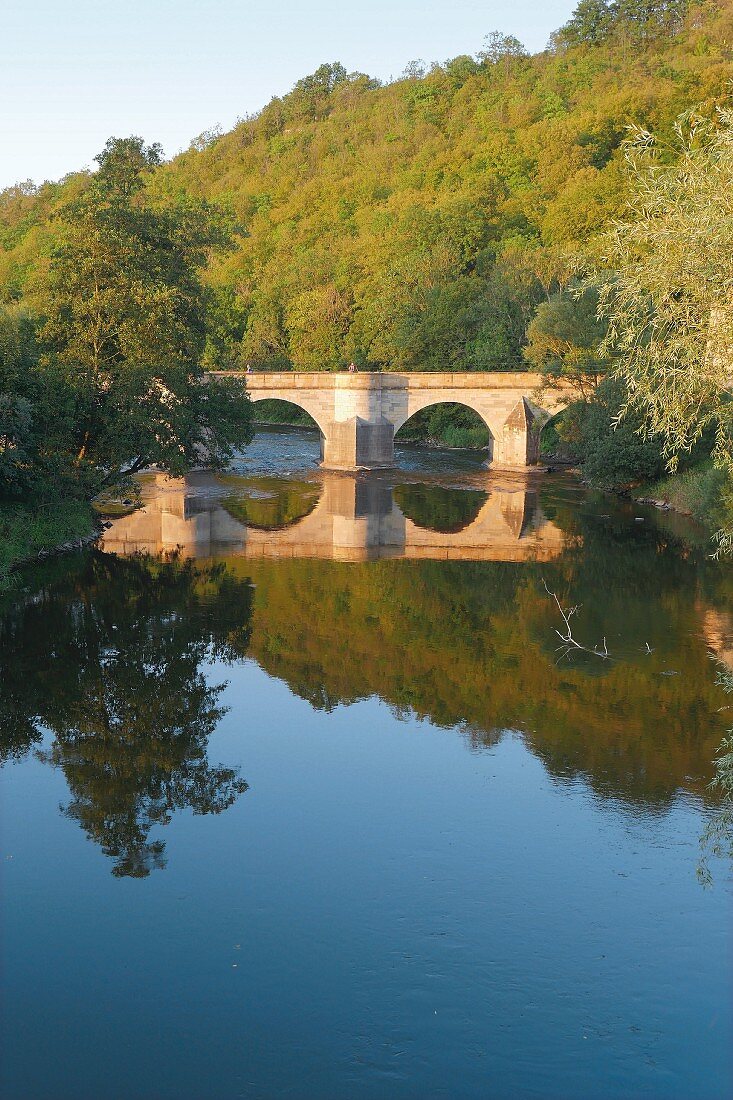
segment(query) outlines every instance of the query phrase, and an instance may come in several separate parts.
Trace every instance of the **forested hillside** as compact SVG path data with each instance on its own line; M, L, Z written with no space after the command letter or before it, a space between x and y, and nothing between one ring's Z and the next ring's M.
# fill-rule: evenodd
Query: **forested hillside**
M678 114L694 104L717 105L729 94L733 51L733 2L686 5L682 0L582 0L572 20L541 54L529 57L516 39L491 34L476 57L458 57L425 71L415 63L401 80L387 85L329 63L229 133L201 135L187 151L153 171L147 184L153 202L178 202L185 219L187 194L224 206L237 229L233 248L209 261L208 361L246 363L268 368L338 369L351 359L371 369L513 369L521 366L527 327L539 303L570 281L579 256L592 250L594 239L624 207L626 185L621 146L630 123L668 135ZM19 185L0 194L0 295L43 313L45 275L58 226L53 213L88 185L87 173L56 183Z

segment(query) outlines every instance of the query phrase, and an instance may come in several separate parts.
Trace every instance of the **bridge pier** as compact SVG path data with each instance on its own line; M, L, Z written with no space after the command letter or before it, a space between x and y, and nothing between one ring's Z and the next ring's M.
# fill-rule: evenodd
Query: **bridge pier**
M388 468L394 466L394 426L388 421L381 418L369 422L358 415L343 421L334 421L324 426L322 446L322 466L327 469L344 470Z
M539 415L530 405L526 398L522 397L513 408L494 440L492 466L504 468L514 468L535 465L539 459L539 441L541 429L547 418Z
M369 420L359 416L353 416L345 420L333 421L324 426L322 444L322 466L327 469L347 471L391 468L394 464L394 445L395 427L392 422L380 416ZM497 468L520 469L537 464L539 457L539 435L545 419L534 410L525 397L521 397L493 438L491 465Z

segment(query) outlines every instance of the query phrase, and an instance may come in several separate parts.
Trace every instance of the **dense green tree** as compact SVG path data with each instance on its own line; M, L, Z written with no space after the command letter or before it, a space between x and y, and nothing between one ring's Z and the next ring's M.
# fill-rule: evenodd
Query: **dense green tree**
M31 324L20 310L0 307L0 498L21 495L29 489L33 442L33 405L30 400L29 376L35 360L35 349Z
M291 365L288 356L288 343L282 305L278 297L261 295L252 305L247 317L247 321L240 348L240 364L251 364L261 368L287 369Z
M71 391L56 363L42 368L39 362L41 351L38 339L39 321L18 303L0 309L0 416L3 420L0 465L0 500L37 499L71 492L74 496L92 487L97 481L71 472L68 451L73 432L73 403Z
M235 380L206 379L201 366L206 338L205 298L199 274L212 250L228 245L228 225L207 203L181 198L174 203L154 204L145 198L145 175L161 161L158 146L145 147L141 139L110 140L98 158L99 170L82 196L61 209L62 232L52 259L46 303L47 319L40 336L48 350L41 365L60 374L73 400L73 429L68 444L68 461L82 473L91 469L105 483L115 482L152 463L177 474L196 463L219 467L250 437L247 397Z
M342 348L348 327L350 308L348 298L332 285L304 291L290 300L286 313L290 360L297 369L318 371L344 365Z
M347 79L347 72L341 63L336 62L329 64L323 64L312 74L297 81L287 101L287 115L296 118L302 117L312 120L319 118L327 111L330 98L334 90Z
M636 42L644 42L664 34L673 34L679 31L690 5L689 0L581 0L571 18L558 34L560 41L573 45L588 45L597 46L609 39L621 42L630 39Z
M594 486L604 489L622 490L644 481L650 481L662 474L664 467L660 441L643 432L644 422L640 414L621 415L627 396L622 384L617 379L607 378L598 387L591 402L582 401L569 406L558 423L558 434L581 464L585 475Z
M613 24L613 15L611 5L608 0L580 0L569 22L562 28L561 35L564 41L570 44L582 44L597 45L606 39Z
M1 495L5 496L22 494L26 487L26 472L31 462L33 408L29 401L23 397L5 392L0 392L0 479Z
M519 39L512 35L507 35L498 31L494 31L485 37L483 49L478 52L479 59L487 64L503 64L506 71L510 71L512 60L529 56L526 49Z
M527 329L527 343L524 354L530 365L545 375L547 383L551 385L563 380L571 382L586 400L590 399L609 366L608 358L600 351L606 332L606 324L597 316L598 294L594 288L589 288L578 294L559 293L539 305L535 316Z

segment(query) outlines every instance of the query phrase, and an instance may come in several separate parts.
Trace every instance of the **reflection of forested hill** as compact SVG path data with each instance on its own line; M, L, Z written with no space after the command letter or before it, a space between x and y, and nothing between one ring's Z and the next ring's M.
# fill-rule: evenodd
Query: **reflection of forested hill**
M664 559L657 559L658 581L643 592L645 569L642 551L627 585L611 583L591 597L594 569L585 572L568 560L560 567L532 567L498 563L381 562L367 566L290 561L273 564L246 563L257 586L251 652L268 672L285 680L293 691L323 708L377 694L397 710L405 709L445 727L464 723L476 745L494 739L497 728L520 728L554 773L586 772L597 789L643 799L666 797L679 785L701 790L710 773L710 762L723 725L717 711L724 701L709 660L695 603L695 569L687 564L689 588L679 584L674 565L665 585ZM597 642L606 630L610 649L623 657L607 664L591 658L559 663L554 631L559 622L540 580L541 574L570 602L586 605L578 620L578 634Z
M726 702L707 654L705 609L725 607L728 575L669 548L659 532L576 510L560 517L570 538L564 555L551 563L415 561L343 562L231 559L219 565L96 555L72 564L52 563L37 594L16 603L0 620L0 745L3 757L22 755L49 729L55 738L45 759L63 770L71 793L65 811L113 859L115 874L142 875L165 862L163 846L150 832L181 809L217 814L244 792L247 783L234 772L208 763L207 743L221 716L220 689L206 680L211 660L235 661L248 654L318 709L377 695L393 708L450 728L460 726L476 749L493 742L503 728L521 729L529 745L556 777L584 774L598 792L662 806L680 786L702 792L727 715L716 712ZM554 630L559 624L543 580L568 604L582 604L577 636L596 641L605 633L616 660L606 663L593 658L558 663Z

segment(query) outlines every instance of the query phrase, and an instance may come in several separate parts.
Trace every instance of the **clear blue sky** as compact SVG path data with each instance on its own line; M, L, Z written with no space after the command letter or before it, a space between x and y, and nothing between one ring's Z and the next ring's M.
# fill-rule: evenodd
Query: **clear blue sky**
M510 4L496 0L308 0L17 0L0 0L0 188L31 177L38 183L90 164L109 136L141 135L148 141L160 141L168 157L189 145L190 139L217 123L228 130L238 117L259 110L274 94L281 94L324 61L341 61L349 71L358 70L383 79L399 75L410 60L437 61L480 50L485 35L495 29L518 36L532 52L543 49L551 32L567 20L575 0L517 0Z

